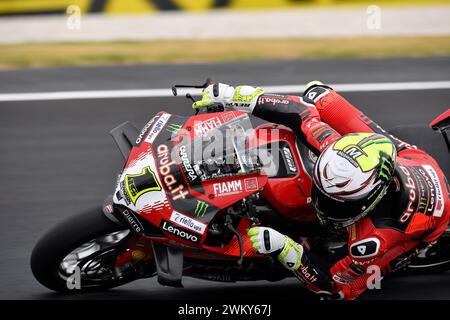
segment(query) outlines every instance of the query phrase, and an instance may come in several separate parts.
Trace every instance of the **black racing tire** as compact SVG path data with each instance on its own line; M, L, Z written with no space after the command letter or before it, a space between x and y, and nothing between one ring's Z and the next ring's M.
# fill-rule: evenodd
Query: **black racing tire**
M421 264L416 262L409 265L406 271L407 274L415 274L419 275L428 274L438 274L446 272L450 270L450 260L446 260L435 264L431 264L427 263Z
M100 237L116 232L127 229L122 226L118 225L107 218L102 211L97 209L73 216L56 225L45 234L38 242L35 246L32 252L30 262L33 275L42 285L52 290L59 292L63 292L80 293L88 291L100 291L115 287L134 280L135 279L110 279L102 283L91 285L85 287L82 285L80 290L70 290L59 274L59 267L64 258L77 248L88 242Z
M450 270L450 240L449 231L445 231L447 232L439 239L438 239L437 243L426 252L424 256L419 256L413 259L411 263L408 266L406 272L410 274L433 274L446 272Z
M398 138L410 144L414 144L419 148L431 155L438 163L445 175L450 181L450 160L449 151L441 134L431 129L427 126L423 124L412 124L410 125L404 125L395 127L389 130L389 132Z

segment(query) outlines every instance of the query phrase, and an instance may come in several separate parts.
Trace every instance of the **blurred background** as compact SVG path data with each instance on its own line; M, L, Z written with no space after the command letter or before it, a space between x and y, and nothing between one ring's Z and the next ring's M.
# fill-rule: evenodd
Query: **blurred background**
M0 64L3 68L78 65L122 64L170 62L198 62L235 61L259 59L279 59L345 57L434 56L448 54L450 50L448 35L450 27L450 12L449 1L419 0L411 1L321 0L58 0L0 0L0 42L2 46L0 53Z
M171 97L170 87L176 83L202 84L207 77L233 85L242 84L258 85L278 93L301 94L305 83L318 79L334 87L355 105L385 128L415 124L425 125L450 107L450 1L418 0L414 1L280 0L0 0L0 201L2 221L0 228L0 299L78 299L82 298L207 299L258 297L267 299L310 298L293 279L277 283L255 283L225 284L186 279L184 289L160 287L154 279L138 281L107 293L90 294L86 296L62 296L51 293L35 281L29 269L29 255L39 237L54 224L75 213L99 206L113 188L116 174L122 165L121 157L108 133L114 127L128 119L139 129L159 110L184 115L193 114L189 101L181 97ZM383 282L383 290L372 290L363 295L362 299L450 299L450 273L433 275L394 277Z

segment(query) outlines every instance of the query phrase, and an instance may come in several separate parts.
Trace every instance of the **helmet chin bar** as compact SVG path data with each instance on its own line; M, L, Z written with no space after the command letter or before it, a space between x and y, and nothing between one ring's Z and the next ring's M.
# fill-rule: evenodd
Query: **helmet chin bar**
M354 217L350 217L345 219L340 220L331 218L326 214L321 211L318 207L317 200L312 202L315 209L318 217L322 224L328 225L332 224L334 228L345 228L355 223L364 217L371 212L382 199L386 194L389 187L390 183L385 185L380 193L373 203L361 213ZM324 193L319 187L320 192Z

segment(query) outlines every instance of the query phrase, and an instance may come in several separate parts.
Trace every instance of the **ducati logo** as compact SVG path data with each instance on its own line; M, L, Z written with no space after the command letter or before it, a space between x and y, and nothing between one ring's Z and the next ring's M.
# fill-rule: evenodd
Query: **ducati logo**
M134 205L135 205L138 198L145 193L152 191L160 191L161 187L156 178L155 173L151 170L149 166L142 169L141 173L137 174L126 174L124 179L125 183L126 190L130 198Z

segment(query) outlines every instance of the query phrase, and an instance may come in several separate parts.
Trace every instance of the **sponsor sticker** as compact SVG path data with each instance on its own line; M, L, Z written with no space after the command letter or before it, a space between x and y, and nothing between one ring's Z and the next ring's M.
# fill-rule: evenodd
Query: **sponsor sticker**
M114 211L113 205L110 203L104 206L104 210L108 213L112 214Z
M402 224L403 223L407 222L414 212L416 210L415 207L417 200L416 186L410 172L407 167L399 165L399 167L405 176L406 178L405 182L405 186L409 191L409 195L408 202L406 210L400 218L399 220Z
M156 118L157 117L153 117L142 129L140 132L140 133L136 140L136 144L139 145L142 141L142 140L146 134L151 125L153 124Z
M177 134L181 129L183 126L180 124L171 123L168 125L167 126L166 130L172 134L173 136Z
M357 159L358 158L364 154L364 152L359 148L355 146L345 151L341 150L338 150L337 154L342 157L346 159L348 161L356 168L360 167L360 166Z
M130 205L132 202L131 198L128 193L127 189L125 185L125 180L120 182L120 195L121 197L118 196L118 199L123 198L127 205Z
M284 154L287 165L290 172L295 173L297 172L297 168L294 159L290 150L288 147L285 147L282 149Z
M283 97L269 96L261 96L259 99L260 103L263 104L270 104L274 105L279 104L284 104L286 105L290 103L291 102L287 99Z
M124 179L126 192L134 205L135 205L138 198L142 195L150 191L160 191L161 187L156 177L154 172L148 166L142 169L141 173L137 174L126 174Z
M215 183L213 184L213 188L215 196L224 196L236 194L242 192L243 192L242 180L232 180L234 181L230 181Z
M133 212L132 214L128 209L122 211L122 214L136 233L139 233L143 232L144 229L142 225L137 219L134 215Z
M217 128L221 126L223 123L218 116L216 116L212 118L195 125L194 126L194 132L196 136L200 136L205 134L212 130Z
M229 112L225 113L221 115L222 119L224 122L228 122L234 120L236 117L234 113L232 112Z
M165 231L171 234L188 241L195 243L199 243L201 239L201 235L199 235L179 226L176 225L166 220L162 219L160 224L160 228Z
M408 221L415 211L441 218L444 211L444 202L442 188L437 174L431 165L424 165L416 167L411 167L399 166L402 172L405 176L405 186L409 191L409 199L406 210L400 218L400 222L404 223Z
M173 212L170 218L171 221L176 223L177 224L185 227L190 230L200 234L204 233L206 229L206 224L203 223L183 214L176 211L173 211Z
M200 218L204 216L209 206L209 204L203 201L197 200L197 203L194 212L195 217Z
M244 179L245 191L249 191L249 192L253 191L257 191L259 189L258 185L258 181L257 178L246 178L248 179Z
M171 116L171 114L163 113L158 119L151 128L149 133L145 140L145 141L149 143L153 143L159 134L165 126L169 120Z
M253 192L259 190L258 182L257 178L245 178L247 179L230 181L215 183L213 184L213 188L215 196L226 196L240 193L245 191L248 192Z
M299 269L303 279L307 281L307 282L311 284L315 283L318 279L315 273L310 271L308 266L302 265L301 265Z
M175 171L178 166L174 160L170 161L170 151L167 145L162 144L157 147L157 155L159 162L159 173L162 175L164 183L173 200L185 199L189 195L189 191L186 191L187 187L181 183L177 181L177 179L172 172L173 167Z
M181 146L179 149L179 155L181 160L181 164L188 179L191 183L197 179L198 177L191 165L188 155L186 151L186 146Z
M333 275L333 280L336 282L346 285L350 283L350 280L347 279L340 274L342 273L337 273Z
M431 198L430 202L434 200L435 204L433 213L432 215L436 217L442 217L442 216L444 209L444 201L443 197L442 188L437 174L435 170L429 165L423 165L424 170L427 172L431 179L434 187L435 194L430 194Z

